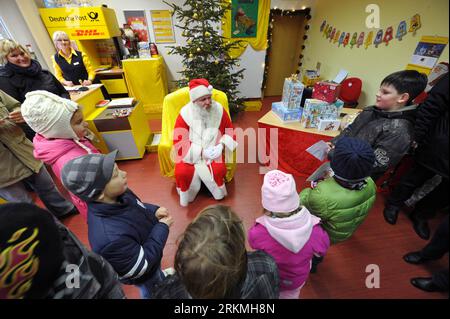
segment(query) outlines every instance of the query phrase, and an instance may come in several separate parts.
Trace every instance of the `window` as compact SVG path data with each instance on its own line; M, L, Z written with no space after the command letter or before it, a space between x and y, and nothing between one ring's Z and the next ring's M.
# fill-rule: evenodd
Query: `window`
M2 17L0 15L0 40L3 39L7 38L12 39L12 37Z

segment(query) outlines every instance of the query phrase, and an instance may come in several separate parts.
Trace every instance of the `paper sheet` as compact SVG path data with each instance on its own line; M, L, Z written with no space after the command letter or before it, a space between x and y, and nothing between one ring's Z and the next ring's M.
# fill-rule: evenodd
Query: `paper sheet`
M325 162L310 175L306 180L307 181L316 181L322 178L324 178L325 175L332 174L332 171L330 166L330 162Z
M156 134L155 133L151 144L152 146L159 145L160 143L161 138L161 134L159 133Z
M333 82L337 83L341 83L348 75L348 71L347 71L343 69L341 69L333 81Z
M320 141L314 144L307 149L305 150L309 153L321 161L323 161L327 156L329 148L328 144L322 140L320 140Z
M108 107L121 106L131 106L133 105L134 97L130 97L132 98L123 98L113 99L108 105Z
M75 85L73 86L64 86L64 87L68 92L73 91L78 91L80 87L83 87L80 85ZM88 86L86 86L90 89L94 89L102 85L103 84L92 84Z

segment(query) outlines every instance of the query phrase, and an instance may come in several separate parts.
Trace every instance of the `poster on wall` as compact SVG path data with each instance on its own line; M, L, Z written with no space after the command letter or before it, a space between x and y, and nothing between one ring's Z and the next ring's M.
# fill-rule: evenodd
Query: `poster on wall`
M258 0L232 0L232 5L231 38L240 38L244 37L247 38L256 37L257 30L258 16Z
M175 43L175 38L172 20L172 13L168 10L150 10L151 19L153 28L155 43Z
M421 38L421 39L416 48L408 65L408 69L415 69L422 72L429 74L432 68L434 67L445 48L448 42L448 37L443 37L425 36Z
M135 11L124 11L124 13L125 19L128 25L134 30L139 42L149 42L149 37L147 23L145 16L145 12L143 11L137 10Z

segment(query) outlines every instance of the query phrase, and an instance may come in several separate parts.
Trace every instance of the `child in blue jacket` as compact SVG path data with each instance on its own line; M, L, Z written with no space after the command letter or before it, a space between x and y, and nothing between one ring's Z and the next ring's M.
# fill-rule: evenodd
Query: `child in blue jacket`
M78 157L66 163L61 174L63 185L71 192L88 203L88 236L92 250L106 259L117 272L122 283L137 285L141 291L142 298L150 298L153 285L161 281L165 277L161 269L161 262L163 251L173 220L166 208L142 203L139 199L127 186L126 172L120 170L115 163L117 150L106 155L100 154L91 154Z

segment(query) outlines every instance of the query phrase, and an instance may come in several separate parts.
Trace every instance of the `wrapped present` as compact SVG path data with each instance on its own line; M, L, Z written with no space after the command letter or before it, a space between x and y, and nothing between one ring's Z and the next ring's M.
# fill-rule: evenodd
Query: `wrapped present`
M301 118L302 114L302 110L301 108L295 109L288 109L288 108L284 106L283 102L276 102L272 103L272 111L284 122L299 122Z
M333 103L338 99L341 87L341 85L337 83L330 82L324 81L320 81L315 84L313 89L312 98L315 99L321 100L329 103Z
M344 102L338 99L333 103L328 103L324 101L315 99L306 99L302 114L301 125L305 128L317 128L320 120L335 120L339 119L342 109L344 105Z
M320 119L318 125L318 130L321 131L335 131L339 130L341 121L338 119L336 120Z
M282 101L285 107L289 109L298 109L301 107L301 103L304 87L304 86L297 78L295 74L290 77L291 78L286 78L284 84L283 88Z

